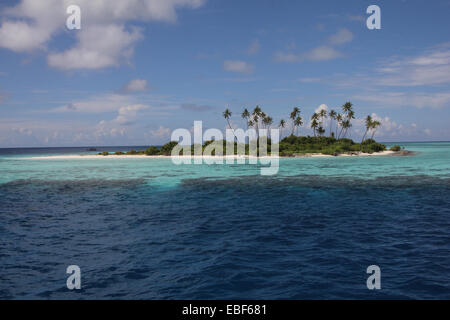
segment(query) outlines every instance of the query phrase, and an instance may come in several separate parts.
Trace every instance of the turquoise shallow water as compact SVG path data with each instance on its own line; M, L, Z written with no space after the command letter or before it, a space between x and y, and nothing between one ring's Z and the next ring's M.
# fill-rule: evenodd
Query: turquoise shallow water
M280 172L274 176L260 176L260 165L173 165L170 159L127 159L35 160L31 156L86 153L85 149L0 149L0 298L65 299L93 298L154 299L294 299L401 298L450 299L450 143L403 143L406 149L417 152L414 156L299 158L280 159ZM78 292L67 291L65 268L72 264L80 265L83 276L82 290ZM369 291L366 287L366 268L374 263L382 269L382 291Z
M17 180L57 180L61 179L76 180L96 179L119 180L124 178L133 179L143 179L147 184L164 187L173 187L179 185L183 179L204 178L216 179L243 176L260 175L260 166L248 164L244 165L174 165L170 159L110 159L106 158L96 159L64 160L37 160L29 158L36 156L57 155L58 153L45 153L41 151L24 155L14 155L0 156L0 183L4 183ZM289 158L280 159L279 172L274 178L303 175L313 175L343 177L354 177L360 179L370 179L381 177L425 175L429 176L446 177L450 176L450 143L435 142L437 143L405 143L401 144L408 150L417 152L416 156L395 157L387 156L365 157ZM87 154L87 152L73 152L67 154Z

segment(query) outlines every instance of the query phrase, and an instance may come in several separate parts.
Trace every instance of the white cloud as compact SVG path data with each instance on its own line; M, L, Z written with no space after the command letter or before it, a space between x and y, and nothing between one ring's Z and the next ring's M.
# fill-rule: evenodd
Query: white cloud
M306 56L307 60L314 61L323 61L330 60L338 58L343 57L343 54L331 47L327 46L322 46L318 47L313 49L313 50L306 54Z
M28 24L28 23L20 21L17 22L5 21L0 28L0 47L9 49L13 51L18 52L27 51L35 49L43 48L44 43L46 43L50 38L50 33L40 27Z
M93 69L116 66L131 56L135 45L142 35L140 31L134 28L127 28L127 23L143 21L157 21L174 22L177 18L176 10L183 7L192 8L198 8L207 0L117 0L113 2L102 0L77 0L76 4L81 7L82 21L82 29L76 32L77 43L70 49L61 52L51 53L48 58L48 62L52 66L63 69L74 69L78 68ZM40 49L45 49L53 37L65 30L65 23L68 16L65 9L73 4L73 0L21 0L16 6L5 9L2 15L4 20L0 26L0 46L17 52L25 52Z
M259 52L261 47L259 40L255 39L250 45L247 50L247 53L251 55L255 54Z
M321 104L320 106L316 108L314 112L316 113L320 113L323 109L324 110L328 112L328 108L329 109L327 105L325 104Z
M337 50L334 46L344 44L352 41L354 37L352 32L345 28L341 28L337 33L329 37L326 45L323 45L316 47L309 51L301 53L295 53L291 51L286 52L282 51L276 52L274 57L275 61L280 62L293 63L297 62L310 61L326 61L344 57L344 54Z
M344 55L340 52L332 47L328 46L319 46L306 53L294 53L290 52L286 53L287 52L278 51L275 55L275 61L280 62L285 62L290 63L308 61L324 61L331 60L343 57Z
M48 64L53 67L66 70L75 69L98 69L108 67L116 66L120 64L124 61L128 61L132 57L135 43L142 38L141 32L135 28L130 31L125 30L125 26L111 25L99 25L89 27L89 31L79 33L77 45L73 48L60 53L51 53L48 57Z
M297 79L298 82L305 83L317 83L321 81L321 79L319 78L309 77L305 77L307 78L301 78Z
M450 49L445 47L438 47L422 55L400 59L397 59L390 63L384 65L377 70L381 75L378 80L378 85L393 86L417 86L450 84Z
M171 136L171 131L170 129L163 126L160 126L158 129L154 130L150 130L150 132L151 136L159 139L168 138Z
M246 62L245 61L235 60L228 60L224 61L223 66L224 70L232 72L243 73L252 73L254 69L254 67Z
M321 104L313 112L318 114L322 111L320 110L324 110L328 112L329 109L327 105L325 104ZM328 127L329 120L330 119L326 118L324 119L322 124L324 127ZM312 119L310 117L308 122L310 129L311 127Z
M354 36L352 32L345 28L341 28L337 33L331 36L330 35L329 42L333 45L338 45L347 43L352 41Z
M423 108L427 107L432 108L439 108L450 104L450 92L432 93L417 93L395 92L384 92L382 93L374 93L363 95L354 95L353 98L358 100L372 102L385 106L411 106L419 108Z
M133 103L133 100L128 96L121 95L117 94L108 94L96 97L92 97L91 99L76 101L52 110L50 111L57 112L70 112L93 113L99 113L116 111L121 107L125 105L129 105Z
M137 117L137 112L140 111L148 109L149 107L145 105L139 104L135 104L137 105L131 105L119 108L118 113L119 113L116 119L112 120L122 125L128 125L132 124L136 121Z
M142 92L150 90L147 80L139 79L134 79L127 83L119 92L126 93Z
M407 137L419 135L423 133L426 133L427 129L422 130L414 123L407 125L400 124L393 120L388 117L382 117L372 112L371 116L373 120L380 121L381 125L376 131L376 137L386 138ZM361 128L361 132L365 131L364 119L359 119L360 124ZM369 137L373 132L374 131L369 131Z
M418 137L423 137L424 132L426 135L426 129L421 129L418 125L414 123L406 124L401 124L393 120L389 117L385 116L380 116L375 113L371 114L372 119L380 122L381 124L376 130L374 138L379 141L381 138L381 141L386 140L411 139L415 139ZM352 120L352 126L349 131L349 135L346 137L350 137L356 141L362 138L366 130L365 123L365 118L358 118ZM373 130L369 130L367 134L366 138L370 138L372 136Z

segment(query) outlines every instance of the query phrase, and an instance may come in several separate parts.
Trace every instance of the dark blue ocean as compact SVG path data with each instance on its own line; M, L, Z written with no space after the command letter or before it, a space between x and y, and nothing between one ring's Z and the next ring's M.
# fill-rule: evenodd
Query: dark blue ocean
M272 176L260 176L259 165L175 165L168 159L38 159L40 155L87 154L86 149L0 149L0 299L450 299L450 143L410 143L403 146L418 153L412 156L398 157L391 156L281 159L279 174ZM66 267L78 264L82 275L82 290L69 291L66 286ZM366 268L375 264L381 268L381 290L368 290ZM115 147L106 151L128 150Z

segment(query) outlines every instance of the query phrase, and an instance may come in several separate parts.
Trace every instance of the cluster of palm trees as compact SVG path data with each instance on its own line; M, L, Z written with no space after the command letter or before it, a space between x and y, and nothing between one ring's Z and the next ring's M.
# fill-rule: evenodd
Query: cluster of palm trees
M372 131L371 139L373 140L373 138L378 128L381 124L379 121L375 120L374 121L370 115L368 115L365 120L365 126L366 130L363 136L362 141L364 141L366 136L371 129Z
M259 138L259 129L267 129L270 133L270 129L273 123L273 118L269 116L264 112L262 110L259 106L256 106L251 114L246 107L240 116L246 121L247 128L254 128ZM234 131L231 125L229 120L232 116L232 112L227 108L223 113L223 117L225 118L230 129Z
M349 130L352 126L352 120L355 119L355 114L352 102L346 102L341 108L343 113L339 113L334 110L327 111L326 109L322 109L318 112L314 113L311 118L311 127L313 130L315 137L325 135L326 131L324 127L324 120L329 117L331 121L330 120L329 136L338 139L345 138L347 135ZM251 113L245 108L241 115L242 119L246 121L247 128L254 128L256 131L259 139L259 129L268 129L269 131L273 123L273 118L269 116L257 105ZM299 129L303 124L303 120L300 109L295 106L290 114L291 126L291 135L299 135ZM365 120L366 129L363 140L371 129L372 131L372 140L381 123L379 121L373 120L371 116L367 116ZM223 112L223 116L226 120L231 130L233 130L229 121L233 113L228 108ZM287 126L287 122L283 119L281 119L278 126L280 130L280 136L282 136L282 130ZM335 121L335 127L333 131L333 124Z

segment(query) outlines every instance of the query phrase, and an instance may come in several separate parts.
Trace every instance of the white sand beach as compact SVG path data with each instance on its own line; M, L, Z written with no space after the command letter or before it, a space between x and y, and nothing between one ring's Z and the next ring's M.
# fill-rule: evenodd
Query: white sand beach
M68 160L91 159L163 159L172 158L172 156L165 156L159 155L155 156L139 155L116 155L112 154L107 156L101 155L67 155L45 156L41 156L29 157L25 159L42 160ZM316 153L295 155L294 157L288 157L291 158L316 157L362 157L381 156L396 155L397 152L386 150L388 151L384 151L370 154L371 153L356 153L358 152L340 154L336 156L332 155L320 154ZM200 158L207 159L216 159L221 157L219 156L196 156L179 156L174 158L189 158L196 159ZM225 159L243 159L241 158L249 159L256 157L245 155L233 155L229 156L225 155L226 156L221 156ZM260 157L260 159L271 158L274 157L268 156L266 157ZM280 157L278 158L289 158L287 157Z

